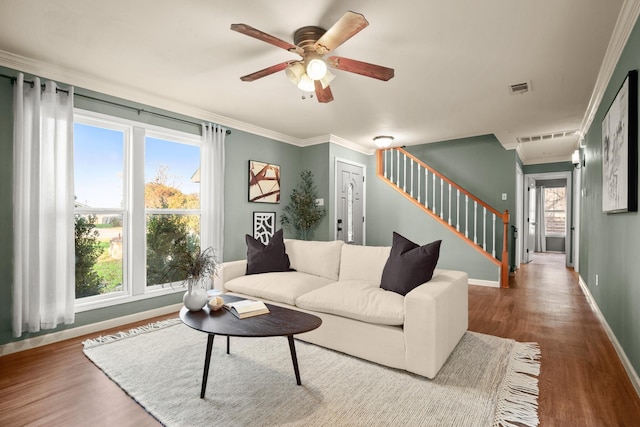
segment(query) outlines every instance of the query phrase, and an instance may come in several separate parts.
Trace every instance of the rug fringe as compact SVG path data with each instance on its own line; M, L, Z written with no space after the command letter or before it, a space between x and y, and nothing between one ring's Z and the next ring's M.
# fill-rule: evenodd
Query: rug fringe
M525 426L535 427L539 425L538 410L538 376L540 372L540 361L541 353L538 343L516 343L512 351L512 356L508 366L504 382L499 391L494 426L512 427Z
M132 329L128 331L121 331L112 335L101 336L94 339L86 340L82 342L84 349L90 348L129 337L161 329L181 323L180 318L173 318L152 323Z

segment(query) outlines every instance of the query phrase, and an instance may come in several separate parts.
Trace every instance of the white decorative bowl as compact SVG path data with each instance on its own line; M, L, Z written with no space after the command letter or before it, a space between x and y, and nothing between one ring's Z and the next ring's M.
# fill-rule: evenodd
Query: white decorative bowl
M223 307L224 302L223 298L220 296L214 296L208 303L209 307L212 311L216 311Z

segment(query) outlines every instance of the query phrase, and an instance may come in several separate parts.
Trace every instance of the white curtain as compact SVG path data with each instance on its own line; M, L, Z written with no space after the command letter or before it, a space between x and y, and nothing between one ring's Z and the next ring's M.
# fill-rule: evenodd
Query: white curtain
M73 147L73 88L69 88L68 92L58 91L55 82L46 82L43 91L39 77L33 79L33 84L25 82L21 72L14 87L14 143L14 272L13 295L13 333L17 338L23 333L55 328L60 323L70 324L74 322L75 283Z
M536 230L536 252L546 252L546 229L545 206L545 188L546 187L542 186L537 187L536 216L537 227Z
M201 249L212 247L219 262L223 262L224 226L224 204L225 142L226 130L219 125L203 124L202 129L201 162L200 170L201 186Z

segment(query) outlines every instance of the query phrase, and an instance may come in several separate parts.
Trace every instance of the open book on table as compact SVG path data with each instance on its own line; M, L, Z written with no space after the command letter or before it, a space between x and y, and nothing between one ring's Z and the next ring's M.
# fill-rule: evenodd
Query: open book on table
M242 319L263 314L269 313L269 309L267 307L264 302L260 301L248 300L242 300L233 302L225 303L224 307L238 318Z

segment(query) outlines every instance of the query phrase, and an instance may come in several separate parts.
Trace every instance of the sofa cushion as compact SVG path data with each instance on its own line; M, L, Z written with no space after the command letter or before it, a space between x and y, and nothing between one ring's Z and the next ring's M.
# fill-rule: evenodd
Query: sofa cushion
M389 256L390 251L390 247L359 246L357 245L344 245L342 249L340 265L340 273L339 275L340 281L347 280L360 280L372 283L378 285L381 283L381 279L384 266Z
M381 284L381 288L398 293L401 295L405 295L416 287L430 280L438 260L441 242L441 240L435 241L424 246L420 246L395 232L393 234L393 242L389 257L384 267Z
M389 292L370 282L354 280L336 282L299 296L296 300L296 306L308 310L327 313L375 324L398 326L404 324L404 297L394 292Z
M266 299L271 301L294 305L296 300L299 296L318 288L322 287L333 281L329 279L300 272L293 271L289 272L278 272L254 275L248 275L239 277L226 282L224 286L227 291L239 293L253 297Z
M250 275L271 272L280 272L289 271L290 267L290 262L286 252L283 237L283 232L280 228L272 237L267 246L265 245L248 234L246 235L247 253L247 267L246 274Z
M343 241L305 241L301 240L287 239L285 243L287 253L291 262L291 267L297 271L328 278L334 281L338 280L340 264L341 249L344 243Z

